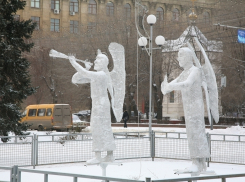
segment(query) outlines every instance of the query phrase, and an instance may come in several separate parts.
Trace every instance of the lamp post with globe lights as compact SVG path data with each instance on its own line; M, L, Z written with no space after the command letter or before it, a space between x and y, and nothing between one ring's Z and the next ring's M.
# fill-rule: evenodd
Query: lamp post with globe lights
M149 46L147 49L147 38L145 37L140 37L138 40L138 44L141 48L142 46L142 50L146 50L148 54L150 57L150 77L149 100L149 133L151 137L152 127L152 115L153 117L152 110L152 50L157 49L162 49L161 46L165 43L165 39L164 37L160 35L156 37L155 42L159 47L155 48L152 47L153 31L153 26L156 22L156 16L151 14L147 18L147 22L150 26L150 33L149 42Z

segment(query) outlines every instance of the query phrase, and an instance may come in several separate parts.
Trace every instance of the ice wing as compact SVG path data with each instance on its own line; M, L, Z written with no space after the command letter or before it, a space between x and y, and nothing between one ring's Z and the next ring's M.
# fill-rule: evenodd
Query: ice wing
M203 64L203 70L208 84L207 85L209 97L209 106L213 117L216 123L220 122L219 121L218 101L218 93L216 79L213 69L210 63L206 63L206 61L204 66Z
M125 53L124 48L122 45L112 42L114 43L110 43L109 48L109 52L110 52L113 59L114 67L110 74L114 91L114 109L113 107L114 114L116 118L117 122L120 122L122 118L123 112L123 106L125 94Z
M207 83L208 92L209 98L209 106L213 117L216 123L220 122L219 121L218 101L218 91L217 87L216 78L214 71L210 62L205 52L205 51L196 37L194 38L203 55L205 59L205 65L202 66Z

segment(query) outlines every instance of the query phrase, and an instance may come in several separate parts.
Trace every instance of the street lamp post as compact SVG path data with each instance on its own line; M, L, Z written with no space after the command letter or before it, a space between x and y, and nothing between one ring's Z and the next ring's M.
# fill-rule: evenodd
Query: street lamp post
M152 45L153 30L153 26L156 22L156 18L154 14L153 16L152 14L147 17L147 22L150 26L150 31L149 44L149 48L146 48L147 43L147 39L144 37L140 37L138 40L138 45L142 47L142 49L147 51L149 56L150 56L150 77L149 94L149 136L151 136L152 128L152 50L155 49L161 49L161 47L164 43L165 42L165 38L162 36L157 36L155 40L155 43L160 47L156 48L153 48Z

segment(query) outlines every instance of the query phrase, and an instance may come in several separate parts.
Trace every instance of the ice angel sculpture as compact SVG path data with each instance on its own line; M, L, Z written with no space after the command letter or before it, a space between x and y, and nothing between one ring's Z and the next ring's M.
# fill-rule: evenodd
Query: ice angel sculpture
M118 123L121 120L123 112L123 104L125 93L125 56L124 47L117 43L110 43L109 50L112 56L114 65L113 71L109 72L108 68L109 58L98 49L96 60L94 62L94 71L90 71L84 68L76 62L76 58L73 56L68 57L72 65L77 71L72 78L72 82L75 84L91 83L91 89L92 107L90 123L93 141L92 146L92 151L95 152L95 157L87 161L88 164L97 164L103 162L113 162L114 160L113 152L116 148L112 131L111 126L111 118L110 108L111 106ZM107 156L103 158L101 156L101 152L107 151ZM84 62L86 67L89 68L89 62ZM111 103L110 103L108 95L108 90L111 97Z
M184 71L176 79L169 83L168 84L166 75L161 87L162 92L164 95L174 90L180 90L182 95L183 105L185 117L187 137L188 141L188 145L192 162L191 166L182 170L178 170L177 173L200 173L206 171L206 167L205 160L210 157L209 148L205 132L204 111L204 105L203 100L202 87L204 88L206 97L207 105L207 109L209 117L209 121L211 122L211 118L210 115L212 115L216 123L217 123L219 119L218 104L218 94L215 74L208 58L203 48L197 38L193 38L202 52L205 59L205 65L202 67L194 52L190 44L186 47L180 48L178 54L178 59L180 67L184 68ZM193 65L193 59L194 61L196 66Z

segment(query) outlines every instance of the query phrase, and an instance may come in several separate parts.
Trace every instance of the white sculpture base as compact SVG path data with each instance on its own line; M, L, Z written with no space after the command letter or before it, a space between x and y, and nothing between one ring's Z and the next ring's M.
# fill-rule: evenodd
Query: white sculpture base
M106 157L102 158L101 156L101 152L97 151L95 153L95 157L86 161L87 166L88 165L99 164L103 162L107 162L112 163L116 160L115 159L113 155L113 151L107 151L107 153Z
M176 169L174 174L179 174L177 175L182 174L191 174L192 177L202 175L200 174L207 175L216 175L215 171L209 171L195 172L190 172L185 169L184 170L180 170ZM192 182L198 182L196 180Z
M177 175L182 174L191 174L191 176L198 176L202 174L205 175L216 175L215 171L208 171L198 172L192 173L194 172L188 172L184 170L176 170L178 169L174 170L176 172L173 174L179 174Z
M124 164L117 162L99 162L101 163L93 164L85 164L85 166L98 165L101 167L102 171L102 176L105 177L106 177L106 169L108 165L116 165L121 166ZM107 181L103 181L101 182L105 182Z

